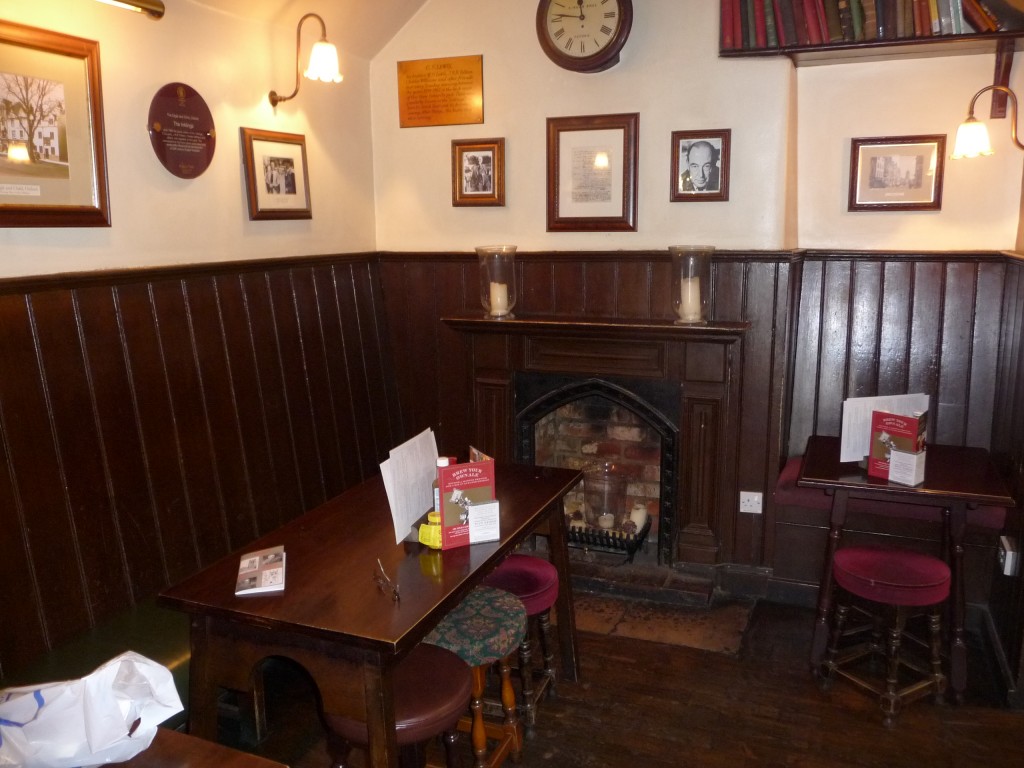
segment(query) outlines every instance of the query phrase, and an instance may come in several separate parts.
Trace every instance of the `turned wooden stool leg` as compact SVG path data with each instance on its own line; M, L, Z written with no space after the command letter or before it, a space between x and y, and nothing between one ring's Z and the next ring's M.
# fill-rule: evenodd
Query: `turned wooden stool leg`
M930 659L934 689L933 699L936 704L940 704L944 701L946 686L946 678L943 672L941 660L942 640L942 611L941 606L934 606L929 615Z
M487 768L487 739L483 715L483 698L485 687L487 671L487 666L477 666L472 669L472 694L470 707L472 720L471 733L471 742L475 758L474 768Z
M903 606L896 606L894 618L888 629L886 689L881 698L881 706L883 713L883 724L889 728L894 727L901 703L899 694L899 678L900 650L902 635L906 620L906 612Z
M551 635L550 609L541 613L538 618L540 641L542 652L544 674L548 679L546 695L554 697L557 674L554 665L554 646Z
M522 691L522 703L524 718L528 731L532 731L536 718L533 683L533 673L531 661L532 654L531 639L528 620L528 628L518 649L519 667L519 674Z
M848 614L849 606L846 601L836 603L834 611L833 622L826 658L821 665L820 674L820 684L823 690L828 690L834 682L834 671L836 667L836 660L841 640L842 634Z
M522 731L518 720L515 691L511 681L511 673L509 661L507 657L498 661L501 684L501 698L504 715L503 729L510 739L510 749L512 757L516 763L520 760L522 748Z

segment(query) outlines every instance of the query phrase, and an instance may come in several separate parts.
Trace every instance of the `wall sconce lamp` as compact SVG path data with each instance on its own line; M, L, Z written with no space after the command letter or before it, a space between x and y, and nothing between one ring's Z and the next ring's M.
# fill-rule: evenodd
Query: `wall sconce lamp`
M992 155L994 152L991 145L987 128L984 123L979 122L974 115L975 104L978 98L986 91L993 91L1003 93L1008 97L1011 107L1011 121L1010 125L1012 142L1020 149L1024 151L1024 145L1017 139L1017 118L1018 108L1016 96L1012 90L1005 86L999 85L991 85L983 88L976 93L970 103L968 117L959 127L957 132L954 149L951 158L956 159L977 157L981 155Z
M269 98L271 104L274 108L281 102L289 100L296 96L300 87L299 62L302 23L307 19L315 18L320 22L321 30L321 39L315 43L311 51L308 67L302 74L308 79L339 83L344 79L339 70L337 48L326 40L326 26L324 20L318 15L314 13L306 13L300 20L297 26L296 41L295 88L289 96L281 96L275 91L270 91Z
M100 2L113 6L136 12L143 13L149 17L156 20L160 19L164 16L165 10L164 3L160 0L97 0Z

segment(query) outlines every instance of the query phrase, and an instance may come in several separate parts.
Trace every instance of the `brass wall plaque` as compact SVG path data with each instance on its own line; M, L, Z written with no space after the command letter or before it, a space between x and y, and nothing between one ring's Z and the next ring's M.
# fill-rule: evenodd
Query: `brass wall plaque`
M483 123L482 55L398 62L398 85L400 128Z

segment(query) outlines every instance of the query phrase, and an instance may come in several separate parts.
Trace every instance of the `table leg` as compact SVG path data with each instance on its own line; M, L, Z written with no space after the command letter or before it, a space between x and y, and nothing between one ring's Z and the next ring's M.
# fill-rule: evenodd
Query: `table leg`
M556 602L556 611L558 639L562 657L562 674L564 679L577 683L580 678L580 668L576 637L576 630L569 563L567 538L565 530L565 516L560 502L551 505L548 515L548 539L550 560L557 570L559 579L559 592Z
M395 725L392 680L392 669L380 663L365 662L362 669L362 674L366 708L366 718L369 741L368 750L368 765L374 768L399 768L398 749Z
M206 621L203 617L193 615L190 620L190 637L191 649L189 673L189 715L188 728L190 734L210 741L217 741L217 701L218 689L210 670L209 640Z
M966 528L966 502L956 501L950 505L951 583L951 613L952 617L950 659L950 681L954 700L958 705L962 703L967 680L967 649L965 637L965 596L963 559L964 555L964 539Z
M811 646L810 664L812 672L818 674L826 649L829 633L829 621L833 592L833 575L832 571L833 559L842 535L847 510L848 492L838 488L834 493L831 510L830 527L819 590L816 619Z

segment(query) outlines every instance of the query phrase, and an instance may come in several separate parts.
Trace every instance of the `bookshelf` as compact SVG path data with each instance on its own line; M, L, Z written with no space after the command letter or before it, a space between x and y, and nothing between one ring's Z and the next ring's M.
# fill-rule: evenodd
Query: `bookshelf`
M1024 29L1017 29L978 33L965 23L962 27L970 31L959 34L943 34L915 37L901 37L890 39L867 39L839 40L815 44L757 45L746 46L734 36L740 32L736 25L731 45L725 29L726 23L745 1L750 9L763 4L764 0L720 0L722 25L720 29L720 57L750 57L787 56L798 66L812 66L846 62L992 53L1001 58L1011 60L1015 51L1024 49ZM772 0L768 7L777 2L801 2L801 0ZM823 5L836 4L836 0L820 0Z

